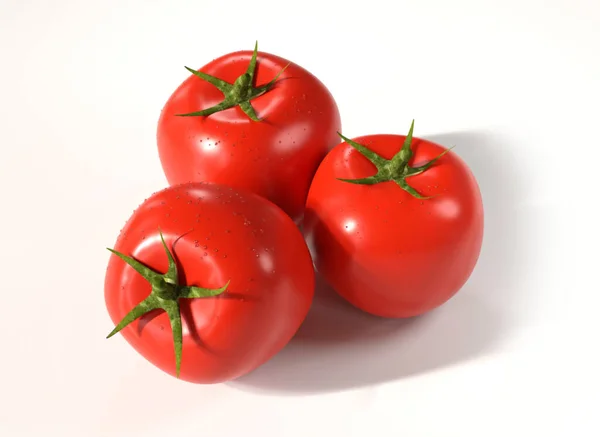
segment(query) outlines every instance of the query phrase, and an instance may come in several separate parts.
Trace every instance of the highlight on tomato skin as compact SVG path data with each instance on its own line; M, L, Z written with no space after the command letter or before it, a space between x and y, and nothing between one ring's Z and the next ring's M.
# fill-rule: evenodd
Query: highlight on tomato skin
M314 291L314 271L310 254L302 235L290 217L271 202L255 194L219 184L189 183L170 187L153 194L139 206L128 220L111 251L105 279L105 298L107 310L114 324L110 336L121 336L143 357L162 371L188 382L206 384L229 381L248 373L266 362L286 345L300 327L310 308Z
M159 118L157 128L157 145L162 168L170 185L188 182L208 182L221 183L254 192L272 201L299 223L303 214L307 195L313 175L324 156L340 142L336 132L341 129L340 114L335 100L329 90L317 77L301 66L275 54L259 51L255 45L255 50L244 50L226 54L197 69L186 67L190 75L169 95Z
M377 316L392 318L412 317L423 314L443 304L460 290L473 272L480 254L483 240L484 213L481 195L476 179L466 164L455 151L426 140L412 137L413 125L407 135L366 135L351 139L347 137L326 156L315 175L309 192L303 226L316 269L336 292L356 307Z

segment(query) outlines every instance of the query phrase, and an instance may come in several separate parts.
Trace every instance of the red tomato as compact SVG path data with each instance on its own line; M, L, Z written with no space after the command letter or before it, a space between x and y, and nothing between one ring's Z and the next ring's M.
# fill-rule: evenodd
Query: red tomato
M314 272L309 251L298 228L281 209L260 196L215 184L191 183L168 188L152 195L132 215L115 243L116 256L110 256L105 282L105 301L111 318L117 326L111 335L119 330L128 342L149 361L169 374L177 375L180 358L180 378L194 383L213 383L231 380L247 373L264 363L286 345L300 326L310 307L314 289Z
M481 250L483 233L483 206L478 184L466 164L455 154L434 143L421 139L412 139L412 126L409 135L369 135L346 141L332 150L324 160L317 171L308 196L304 227L317 269L337 292L355 306L372 314L385 317L408 317L422 314L444 303L464 285L475 267Z
M259 52L243 51L227 54L207 64L198 71L188 69L193 74L182 83L166 102L158 123L157 138L159 155L166 178L170 184L198 181L222 183L252 191L274 202L296 221L301 220L310 183L321 160L340 141L335 132L340 129L340 116L336 103L327 88L311 73L299 66L273 54Z

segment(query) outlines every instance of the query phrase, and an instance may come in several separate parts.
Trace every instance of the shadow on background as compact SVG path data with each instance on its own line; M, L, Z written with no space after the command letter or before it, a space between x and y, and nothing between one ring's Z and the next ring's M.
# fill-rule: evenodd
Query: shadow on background
M342 299L318 276L313 305L307 319L291 342L274 358L252 373L231 383L231 386L244 390L293 394L337 391L376 384L399 379L464 362L492 352L509 333L511 328L511 312L518 297L515 292L523 263L519 236L523 233L522 222L516 212L519 201L520 175L512 156L508 155L501 139L489 132L458 132L426 138L447 147L456 145L455 151L470 167L478 180L483 197L485 216L484 242L481 256L474 272L467 284L455 297L437 309L421 317L402 320L392 320L373 317L354 308Z

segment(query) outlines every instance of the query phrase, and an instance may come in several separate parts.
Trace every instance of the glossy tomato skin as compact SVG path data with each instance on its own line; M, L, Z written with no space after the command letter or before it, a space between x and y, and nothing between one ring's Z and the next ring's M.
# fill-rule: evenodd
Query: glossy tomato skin
M276 354L293 336L306 316L312 300L314 285L314 271L308 249L298 228L282 210L258 195L215 184L191 183L168 188L152 195L134 212L117 239L115 250L133 257L160 273L166 273L168 261L160 240L159 227L178 264L181 284L217 289L231 281L226 293L216 297L180 300L183 328L183 346L180 378L195 383L215 383L231 380L250 372ZM126 340L146 359L169 374L176 375L173 341L169 320L164 310L157 310L135 321L121 331ZM111 255L105 279L105 298L108 311L115 325L136 305L150 294L150 284L118 257Z
M330 151L317 171L308 196L304 228L317 270L337 292L355 306L374 315L393 318L417 316L438 307L452 297L465 283L474 269L481 250L483 234L483 205L477 182L467 165L453 152L444 155L433 167L421 174L406 179L422 196L437 196L427 200L416 199L393 182L384 182L373 185L359 185L338 181L337 178L355 179L371 176L376 172L375 166L345 142ZM355 138L357 142L368 147L386 159L392 158L400 149L405 137L400 135L374 135ZM446 149L429 141L413 138L412 149L414 153L410 166L419 166L435 158Z
M261 121L252 121L238 106L206 117L179 117L175 114L189 113L210 107L222 101L224 96L216 87L195 76L189 76L175 91L166 102L158 122L157 137L159 155L166 178L170 184L200 181L223 183L257 193L278 205L296 221L301 220L311 180L321 160L340 141L335 132L341 130L340 115L334 98L321 81L299 65L291 63L279 78L274 88L250 101ZM251 51L240 51L223 56L205 65L199 70L231 83L246 70L252 55ZM258 52L254 86L260 86L270 81L289 61L273 54Z

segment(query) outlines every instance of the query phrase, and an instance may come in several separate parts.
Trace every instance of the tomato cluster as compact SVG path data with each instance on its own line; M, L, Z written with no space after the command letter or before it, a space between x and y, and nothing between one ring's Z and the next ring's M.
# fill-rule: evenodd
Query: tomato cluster
M307 70L280 57L255 50L229 53L194 71L169 97L158 120L157 139L159 157L169 186L147 198L130 217L112 249L105 281L105 300L110 317L116 325L108 337L120 332L133 348L163 371L193 383L215 383L235 379L257 368L283 348L301 326L311 306L315 284L315 269L346 301L375 316L396 318L420 315L446 302L464 285L476 265L483 239L483 206L477 183L467 165L449 149L413 136L412 124L407 135L371 135L348 139L341 134L340 114L335 100L324 84Z

